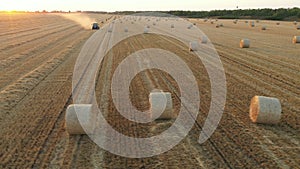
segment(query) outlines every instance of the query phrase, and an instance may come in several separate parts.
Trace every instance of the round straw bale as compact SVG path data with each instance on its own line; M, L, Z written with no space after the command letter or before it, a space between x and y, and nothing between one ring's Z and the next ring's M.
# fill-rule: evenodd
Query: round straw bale
M113 31L113 27L111 25L108 29L108 32L112 33L111 32Z
M84 126L91 126L91 120L90 118L92 105L90 104L72 104L74 105L69 105L66 111L65 121L66 127L66 131L71 135L82 134L86 134L81 125L78 119L77 113L80 117L80 119Z
M250 46L250 40L248 39L242 39L240 42L240 47L243 48L249 48Z
M209 41L208 40L207 36L203 36L201 37L200 38L200 43L205 44Z
M248 21L245 21L245 23L248 23Z
M217 23L216 28L219 28L221 26L218 24Z
M294 21L293 24L296 25L297 25L297 21Z
M189 51L197 51L198 49L198 42L196 41L192 41L194 42L190 42L189 45Z
M295 28L298 30L300 30L300 25L299 25Z
M256 96L252 98L251 102L249 116L250 114L250 119L255 123L272 124L276 124L280 122L282 109L281 106L280 102L277 98L273 98L261 96Z
M128 32L128 28L126 28L125 27L124 32Z
M174 24L171 24L171 28L174 28L175 27Z
M151 118L156 117L157 114L161 113L157 120L166 120L171 119L174 117L173 114L173 107L171 93L167 92L164 92L158 91L156 92L151 92L149 96L150 108ZM161 106L165 106L161 104L165 102L163 101L166 101L166 106L164 107ZM163 112L160 111L164 110L163 111Z
M213 20L212 22L211 20L211 24L214 24Z
M148 27L144 28L144 34L145 34L149 33L149 29L147 28Z
M300 36L294 36L293 38L293 42L294 44L299 43L300 43Z
M280 22L277 22L276 25L280 25Z
M261 29L262 30L266 30L267 29L266 26L262 26Z
M219 25L220 27L224 27L223 23L220 23Z

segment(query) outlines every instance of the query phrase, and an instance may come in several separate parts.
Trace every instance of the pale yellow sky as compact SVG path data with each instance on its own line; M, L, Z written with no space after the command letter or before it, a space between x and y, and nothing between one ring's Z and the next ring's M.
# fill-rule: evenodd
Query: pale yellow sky
M66 11L71 10L71 11L80 10L108 11L114 11L135 10L139 11L144 10L151 10L155 11L159 10L163 11L168 10L202 10L225 9L236 9L237 6L242 9L253 8L275 8L300 7L300 0L263 0L259 1L253 0L183 0L179 1L171 0L129 0L107 0L109 1L101 0L47 0L1 0L0 11L7 10L20 10L29 11L44 10L44 9L49 11L54 10L62 10Z

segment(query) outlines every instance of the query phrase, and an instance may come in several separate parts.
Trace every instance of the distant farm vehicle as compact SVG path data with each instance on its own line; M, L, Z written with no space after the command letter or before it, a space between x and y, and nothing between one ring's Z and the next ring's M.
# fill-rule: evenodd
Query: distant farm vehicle
M97 30L101 28L99 26L98 23L93 23L92 26L92 30Z

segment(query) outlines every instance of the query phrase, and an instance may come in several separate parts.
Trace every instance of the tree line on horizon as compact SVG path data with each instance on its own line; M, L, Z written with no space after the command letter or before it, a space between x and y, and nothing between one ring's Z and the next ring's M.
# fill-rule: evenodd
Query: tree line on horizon
M287 8L273 9L267 9L269 8L263 9L252 9L226 10L222 10L202 11L169 11L168 14L185 17L196 18L204 18L215 17L221 19L236 19L249 18L254 19L275 20L283 20L296 19L300 19L300 8L296 8L285 9Z
M160 12L169 14L181 17L196 18L208 18L229 19L245 19L243 18L252 19L274 20L300 20L300 8L294 7L296 8L287 8L271 9L267 8L263 9L247 9L227 10L223 10L201 11L185 11L181 10L175 11L160 11ZM120 12L114 12L117 14L131 14L140 13L144 11L122 11Z

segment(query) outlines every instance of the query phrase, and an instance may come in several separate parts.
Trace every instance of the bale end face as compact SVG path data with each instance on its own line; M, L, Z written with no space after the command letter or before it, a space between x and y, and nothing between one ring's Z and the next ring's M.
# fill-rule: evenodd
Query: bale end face
M92 124L91 120L90 118L92 105L90 104L72 104L74 105L69 105L66 111L65 122L66 127L66 131L71 135L75 135L86 134L83 128L82 127L81 122L85 127L87 126L91 126ZM80 122L79 120L80 117Z
M173 118L174 117L173 112L173 107L171 93L167 92L164 92L159 91L155 92L151 92L149 96L150 108L150 112L151 116L153 119L162 120L169 120ZM165 103L165 107L161 104L164 103ZM162 114L159 114L160 113Z
M240 48L249 48L250 46L250 40L248 39L242 39L240 42Z
M280 122L281 116L281 111L282 111L280 102L277 98L273 98L261 96L254 96L251 101L249 114L251 121L255 123L268 124L276 124Z

